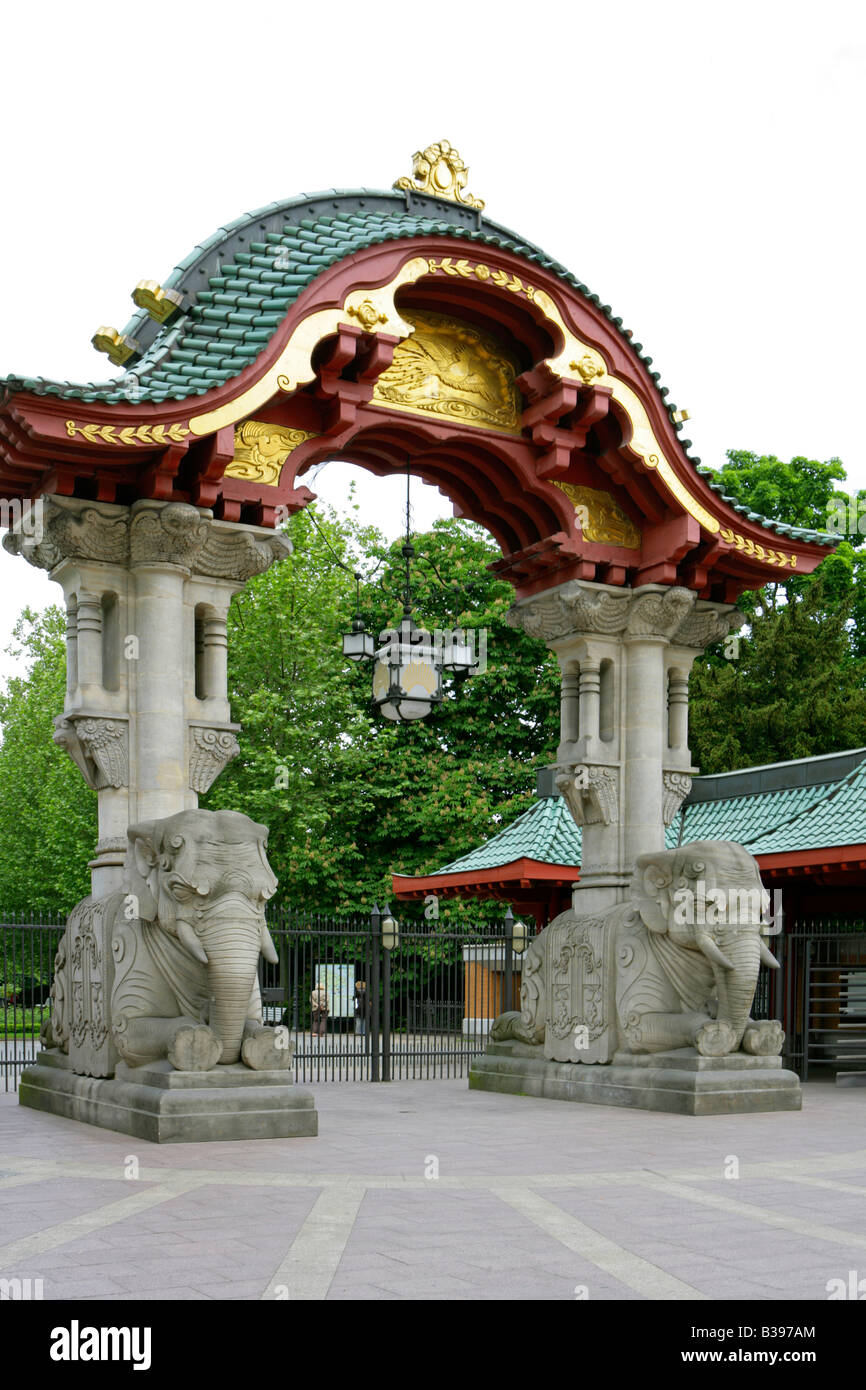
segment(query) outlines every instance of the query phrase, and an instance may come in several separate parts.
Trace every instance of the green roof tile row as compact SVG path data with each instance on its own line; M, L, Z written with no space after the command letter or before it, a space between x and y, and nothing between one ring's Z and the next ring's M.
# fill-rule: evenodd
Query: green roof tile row
M866 764L865 760L841 780L744 796L686 804L666 833L668 847L700 839L730 839L742 844L755 856L866 843Z

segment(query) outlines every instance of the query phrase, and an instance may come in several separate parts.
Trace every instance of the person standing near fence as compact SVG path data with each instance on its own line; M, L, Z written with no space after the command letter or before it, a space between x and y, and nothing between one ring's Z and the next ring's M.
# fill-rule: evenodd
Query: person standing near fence
M360 980L355 983L354 996L355 1032L358 1037L366 1038L367 1034L370 1015L370 1001L365 980Z
M319 984L314 989L311 995L312 1025L312 1036L324 1037L326 1033L326 1027L329 1008L329 1002L328 995L323 985Z

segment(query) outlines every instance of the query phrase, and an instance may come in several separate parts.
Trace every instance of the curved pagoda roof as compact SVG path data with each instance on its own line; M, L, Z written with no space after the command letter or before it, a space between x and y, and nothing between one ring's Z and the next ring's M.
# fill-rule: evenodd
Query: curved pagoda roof
M681 436L683 420L647 353L603 300L543 249L487 217L471 200L437 195L404 179L393 190L331 190L270 204L222 226L187 255L162 284L142 280L132 295L138 307L122 330L101 328L93 339L124 372L114 379L80 384L13 375L0 379L0 494L24 498L52 492L127 504L139 497L192 502L226 518L275 524L279 503L294 511L312 498L294 476L342 449L375 471L387 472L406 440L397 424L388 436L381 399L365 416L377 380L412 327L403 322L393 296L403 285L459 314L461 297L483 317L477 295L504 301L494 312L506 350L515 324L522 324L524 361L537 364L518 378L520 406L508 459L502 436L477 427L462 456L462 475L438 461L417 471L450 495L459 511L488 525L503 549L503 571L519 589L581 576L609 583L685 582L707 597L731 601L744 587L757 587L780 565L808 573L839 538L764 517L730 497ZM254 419L292 434L297 452L279 484L234 467L233 435ZM582 538L575 530L576 506L564 494L588 480L615 489L594 493L612 505L621 534ZM457 459L459 440L427 417L414 436L430 456L443 443ZM619 424L593 445L604 469L595 480L587 438L613 400ZM638 564L627 530L644 517L655 532ZM280 368L300 342L311 365L306 376ZM364 308L387 292L391 305L365 323ZM346 291L370 285L371 298L357 309ZM367 440L380 431L369 449L344 426L356 417ZM566 348L550 358L548 345L563 332ZM309 325L327 319L317 338ZM406 283L407 258L416 268Z

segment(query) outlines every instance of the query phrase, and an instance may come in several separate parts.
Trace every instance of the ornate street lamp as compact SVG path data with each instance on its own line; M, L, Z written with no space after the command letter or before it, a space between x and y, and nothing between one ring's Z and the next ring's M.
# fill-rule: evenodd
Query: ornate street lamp
M381 929L382 945L387 953L399 947L399 925L390 912L390 908L386 902L381 923Z
M350 632L343 634L343 654L354 661L373 660L372 687L372 705L383 717L393 722L406 723L425 718L442 699L442 672L449 672L459 681L465 679L477 669L478 661L460 628L448 633L443 642L437 633L436 641L429 631L416 625L412 616L411 593L411 563L416 554L411 542L410 523L410 477L407 464L406 535L402 550L405 568L403 616L399 628L384 628L379 635L380 646L376 649L372 635L366 631L360 611L356 611Z
M430 632L416 626L411 616L411 610L407 605L399 630L384 629L379 638L384 644L375 655L372 686L372 703L385 718L395 722L409 722L426 717L434 705L442 700L441 683L442 668L441 649L436 650Z

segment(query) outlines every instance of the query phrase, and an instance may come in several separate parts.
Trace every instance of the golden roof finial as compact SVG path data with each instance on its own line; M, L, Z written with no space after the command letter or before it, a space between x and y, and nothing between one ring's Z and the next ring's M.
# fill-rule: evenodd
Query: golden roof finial
M446 139L430 145L413 155L413 175L400 177L392 186L397 189L413 191L456 202L464 206L480 211L485 207L484 201L464 192L468 177L468 169L455 148Z

